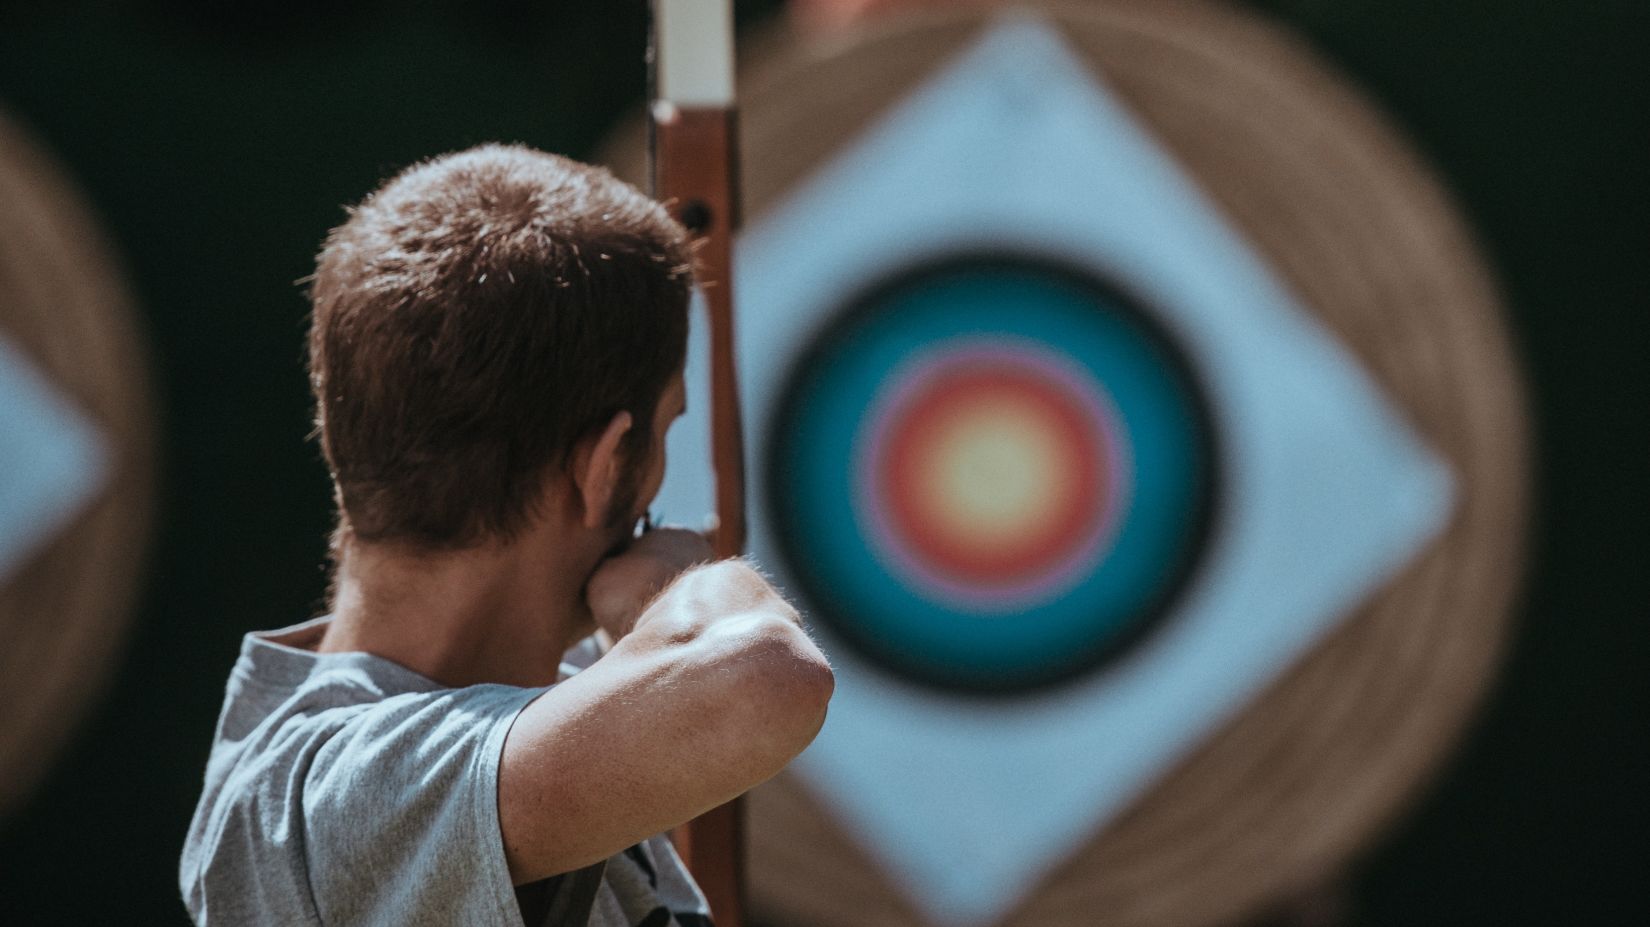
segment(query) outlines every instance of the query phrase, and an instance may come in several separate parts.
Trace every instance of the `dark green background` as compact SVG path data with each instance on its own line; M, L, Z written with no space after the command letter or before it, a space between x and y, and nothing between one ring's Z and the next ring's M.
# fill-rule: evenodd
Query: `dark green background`
M162 504L142 606L114 680L40 790L0 824L0 924L176 924L184 921L173 874L225 675L242 631L302 619L319 599L328 515L325 475L310 444L301 348L305 304L294 281L308 273L316 244L349 203L409 160L495 138L581 155L641 96L644 17L640 0L357 2L310 0L85 0L0 6L0 102L69 165L116 239L144 311L164 421ZM1391 111L1452 184L1503 279L1539 425L1540 494L1533 557L1514 650L1501 684L1448 772L1355 873L1356 922L1365 925L1650 923L1643 866L1650 764L1646 533L1647 387L1650 154L1650 5L1638 0L1273 0L1256 3L1304 33ZM772 0L739 4L743 24L753 24L777 6Z

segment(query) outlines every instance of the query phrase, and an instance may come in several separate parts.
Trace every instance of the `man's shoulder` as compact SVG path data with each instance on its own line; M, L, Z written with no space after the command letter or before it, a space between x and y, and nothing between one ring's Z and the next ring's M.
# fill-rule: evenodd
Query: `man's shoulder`
M214 739L208 771L208 788L216 774L230 797L272 786L298 790L300 799L336 765L378 765L382 775L409 764L407 752L429 742L483 747L487 725L505 724L542 690L492 684L445 688L369 653L316 655L300 677L262 674L242 660L233 670ZM302 777L294 778L293 769L301 767Z
M444 846L476 855L476 846L498 841L495 800L497 761L510 722L538 691L498 685L444 688L365 654L311 656L298 674L290 660L239 662L232 674L200 801L183 855L180 878L185 898L199 921L211 906L237 905L251 886L268 909L325 921L407 913L399 907L374 912L357 909L364 901L353 897L374 872L396 871L432 884L446 883L420 871L418 858L399 858L417 847ZM495 889L504 869L501 855L474 876ZM279 923L259 914L246 923Z
M382 733L426 713L425 721L440 722L440 710L459 711L469 706L516 700L530 690L491 684L455 688L445 686L381 656L365 652L317 653L314 647L329 619L322 618L279 630L248 634L231 672L213 750L252 748L259 752L273 745L301 746L307 738L335 733L348 726L367 724L377 719Z

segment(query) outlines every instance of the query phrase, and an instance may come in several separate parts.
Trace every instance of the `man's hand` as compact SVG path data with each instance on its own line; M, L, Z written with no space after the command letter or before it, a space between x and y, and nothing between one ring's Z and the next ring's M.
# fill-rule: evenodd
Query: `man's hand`
M663 528L644 533L621 553L600 563L586 585L586 601L598 626L616 641L628 634L647 605L656 595L690 567L714 560L714 552L706 538L698 533L678 528Z
M498 784L499 821L511 877L518 885L583 867L705 812L774 775L815 737L824 721L835 683L827 660L800 626L797 611L746 561L731 558L699 567L671 582L673 573L709 552L701 538L681 531L645 535L631 552L611 560L597 590L622 580L668 586L649 603L638 589L623 596L647 607L623 639L590 667L545 691L522 711L505 740Z

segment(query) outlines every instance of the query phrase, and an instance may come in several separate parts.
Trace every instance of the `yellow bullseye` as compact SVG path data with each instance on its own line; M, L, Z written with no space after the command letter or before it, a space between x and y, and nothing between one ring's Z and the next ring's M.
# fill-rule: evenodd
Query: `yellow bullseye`
M930 437L922 466L933 478L919 489L917 504L937 528L951 536L955 544L982 554L1028 543L1057 518L1062 506L1070 504L1073 477L1070 442L1062 442L1057 423L1034 404L1005 397L950 411L942 419L929 423Z
M1012 356L991 356L965 361L960 358L920 379L888 413L888 431L875 447L876 475L892 544L906 552L912 563L944 581L997 592L1048 579L1085 552L1103 523L1109 495L1104 428L1079 387L1035 361Z

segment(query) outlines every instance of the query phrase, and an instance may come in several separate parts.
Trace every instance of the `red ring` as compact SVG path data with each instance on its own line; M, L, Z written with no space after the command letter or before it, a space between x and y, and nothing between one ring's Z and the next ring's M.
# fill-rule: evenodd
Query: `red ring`
M921 384L901 407L893 410L881 459L875 462L880 491L894 536L920 562L940 574L974 585L993 586L1023 583L1055 569L1093 535L1106 510L1106 444L1102 427L1067 386L1024 364L976 361L940 370ZM986 404L1022 404L1029 415L1047 423L1059 449L1057 470L1070 476L1054 507L1055 517L1017 543L981 544L977 539L957 537L936 515L923 488L931 478L935 445L957 418Z

